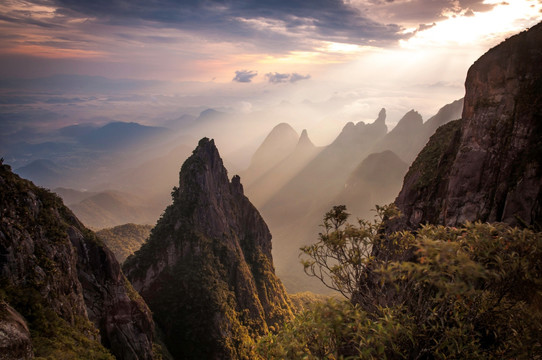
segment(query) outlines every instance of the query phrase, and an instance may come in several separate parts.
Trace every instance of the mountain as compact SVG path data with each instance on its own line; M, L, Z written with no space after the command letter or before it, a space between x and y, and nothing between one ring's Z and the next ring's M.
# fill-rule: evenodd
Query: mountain
M156 139L160 136L164 136L168 134L168 130L164 128L147 126L132 122L113 122L83 134L78 140L82 145L93 149L106 150L112 150L129 147L139 146L143 143Z
M460 119L463 106L463 99L460 99L444 106L432 117L424 123L420 114L413 110L407 112L394 128L373 147L372 152L382 152L388 150L392 151L408 164L412 163L418 154L438 127L450 121Z
M310 139L306 130L303 130L299 138L295 147L290 154L281 161L254 180L247 187L246 192L250 197L252 202L258 207L264 204L289 181L301 171L322 149L315 146Z
M371 210L378 204L389 204L395 199L396 195L400 190L404 176L408 169L408 165L395 154L388 150L383 152L371 154L361 162L359 166L354 170L347 181L343 190L334 200L329 203L328 210L334 205L342 204L347 206L348 212L360 218L368 219L372 218Z
M368 124L361 122L355 124L351 122L346 125L333 143L326 147L315 157L292 179L285 185L261 207L265 217L274 223L276 218L287 218L292 219L307 212L312 211L331 200L343 187L348 177L363 158L367 156L369 151L374 144L387 133L387 127L385 123L385 110L382 109L374 123Z
M50 186L54 184L58 183L59 179L64 178L69 171L69 169L65 167L58 165L54 162L49 160L44 159L40 159L31 162L29 164L17 169L16 172L21 176L32 180L44 186Z
M124 262L124 269L128 277L149 305L161 330L169 350L175 358L190 359L211 359L250 358L254 357L250 344L253 338L266 332L291 316L290 302L280 281L275 275L271 250L271 234L259 213L245 196L238 176L234 176L230 182L225 168L213 140L202 138L191 156L183 164L180 173L179 187L172 192L173 203L167 207L145 244Z
M242 174L246 184L248 186L291 154L294 150L298 142L298 135L294 129L287 123L280 123L273 128L253 155L248 169Z
M21 178L12 172L9 166L0 163L0 281L4 305L0 303L0 326L5 321L19 324L19 339L24 339L25 326L29 329L34 355L45 358L90 358L111 359L113 354L117 359L153 359L153 335L154 327L150 311L145 303L128 282L113 254L90 230L86 229L56 195ZM3 358L19 358L18 354L2 352Z
M78 203L88 198L98 194L97 192L83 191L76 190L68 188L59 187L52 190L59 196L60 196L65 204L73 204Z
M424 143L419 145L420 146L416 154L417 155L430 138L430 136L434 134L437 128L451 121L456 120L461 118L464 103L464 99L462 98L444 106L437 112L437 114L428 119L424 124L423 129L423 133Z
M100 192L86 198L79 203L69 204L69 207L85 225L95 229L105 228L119 225L127 223L154 224L160 215L162 208L162 202L160 201L138 196L132 193L108 190Z
M533 225L540 228L542 221L542 75L539 68L542 63L542 22L529 30L512 37L490 50L473 64L468 72L465 84L466 90L462 119L439 128L410 168L396 203L405 216L406 225L413 227L426 222L450 225L476 220L492 222L504 222L514 225Z
M114 253L117 260L122 264L128 256L132 255L136 251L137 251L149 236L152 228L150 225L140 225L129 223L97 231L96 234L108 247Z
M381 152L387 150L389 150L399 155L403 161L411 162L420 150L417 145L421 142L423 142L423 120L420 114L414 110L411 110L404 115L393 129L384 137L378 143L373 150L375 152ZM420 144L420 148L424 145L423 144Z

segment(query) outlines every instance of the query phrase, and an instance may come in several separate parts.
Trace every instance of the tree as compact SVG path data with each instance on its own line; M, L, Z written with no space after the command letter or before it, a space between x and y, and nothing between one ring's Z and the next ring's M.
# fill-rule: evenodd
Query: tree
M402 233L386 234L383 219L393 219L401 214L394 205L382 206L377 205L375 218L372 222L359 218L357 227L346 222L349 216L344 205L339 205L334 207L324 215L322 226L324 230L316 243L301 248L302 255L309 256L302 259L305 273L318 279L327 287L337 291L346 298L356 303L366 302L376 304L375 296L381 296L375 293L377 287L375 274L374 270L400 257L411 247L414 237L408 233ZM387 251L376 251L385 247Z
M501 359L505 358L528 359L542 358L542 234L526 229L512 228L504 224L467 223L460 227L423 226L415 232L409 231L386 233L380 220L386 212L396 213L391 207L376 208L380 218L371 223L360 221L357 228L346 223L348 216L345 207L339 206L326 213L324 220L324 230L316 244L302 249L309 259L304 262L307 273L325 280L328 286L342 292L349 300L316 305L282 328L278 334L269 334L258 342L258 352L265 358L348 358L371 359L377 358L408 359ZM369 254L363 259L359 258L358 253Z

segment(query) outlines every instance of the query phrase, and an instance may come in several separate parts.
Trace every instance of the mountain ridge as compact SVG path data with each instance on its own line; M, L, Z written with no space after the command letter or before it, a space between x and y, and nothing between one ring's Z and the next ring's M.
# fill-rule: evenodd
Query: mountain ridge
M465 83L466 91L462 119L452 125L440 128L421 153L406 175L403 188L397 198L396 203L405 216L406 226L415 227L426 222L449 225L477 220L493 222L497 221L517 225L542 226L542 146L540 142L542 135L542 77L538 68L542 61L542 22L528 30L512 37L490 50L476 61L469 69ZM443 139L446 132L448 141L438 143L438 139Z
M191 156L183 163L179 176L179 186L172 191L173 203L167 207L145 244L123 264L128 277L149 305L159 326L165 335L165 341L172 355L182 358L238 358L254 356L248 345L255 336L267 333L270 326L275 326L291 316L290 302L279 279L274 274L273 259L271 253L271 236L268 228L256 209L245 196L239 176L235 176L230 180L213 140L202 138Z

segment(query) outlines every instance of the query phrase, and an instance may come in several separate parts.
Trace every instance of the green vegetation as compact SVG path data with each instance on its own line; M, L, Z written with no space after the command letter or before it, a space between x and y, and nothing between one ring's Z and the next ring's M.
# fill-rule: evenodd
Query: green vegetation
M330 295L317 294L309 291L301 292L292 294L288 294L292 305L292 311L297 314L309 309L313 304L318 303L324 303L328 300L330 300L334 297Z
M132 255L136 251L137 251L149 236L152 228L152 226L148 225L124 224L111 228L103 229L96 232L96 234L108 247L114 253L117 260L122 264L128 256Z
M418 189L422 189L427 187L432 184L439 184L440 174L447 174L453 162L456 152L451 146L459 143L456 138L460 135L462 120L455 120L439 127L426 145L419 154L409 169L409 173L416 171L420 174L416 187Z
M0 293L0 299L5 301L18 311L27 321L30 329L34 353L36 359L56 360L61 359L85 359L108 360L115 359L108 350L103 347L99 340L99 333L91 322L80 316L75 316L72 325L63 319L51 308L43 297L35 288L29 287L24 288L6 285L2 285Z
M325 232L315 246L302 249L309 259L304 261L309 273L317 276L324 274L329 285L350 296L348 300L317 303L290 323L285 325L278 334L263 336L257 344L257 352L266 359L299 358L337 359L342 358L373 359L377 358L406 359L469 359L538 358L542 356L542 234L526 229L512 228L504 224L466 223L463 227L424 226L416 232L405 231L388 234L379 220L373 223L360 222L358 227L346 223L347 215L344 208L336 207L324 217ZM396 211L390 207L378 208L379 215L392 214ZM363 259L358 256L358 250L371 255ZM332 258L346 260L347 264L338 262L332 265ZM362 292L349 290L354 283Z

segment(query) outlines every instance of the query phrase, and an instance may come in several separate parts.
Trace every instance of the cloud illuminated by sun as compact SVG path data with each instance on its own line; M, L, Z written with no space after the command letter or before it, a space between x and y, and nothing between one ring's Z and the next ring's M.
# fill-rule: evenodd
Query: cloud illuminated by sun
M513 34L542 19L542 3L538 1L520 0L506 2L491 0L485 3L496 5L491 11L478 13L469 11L461 15L443 14L451 16L445 20L438 22L432 27L426 30L416 32L412 38L400 42L402 47L414 49L431 46L443 47L456 45L467 46L473 44L487 46L488 44L493 45L495 39L501 40L509 34Z

